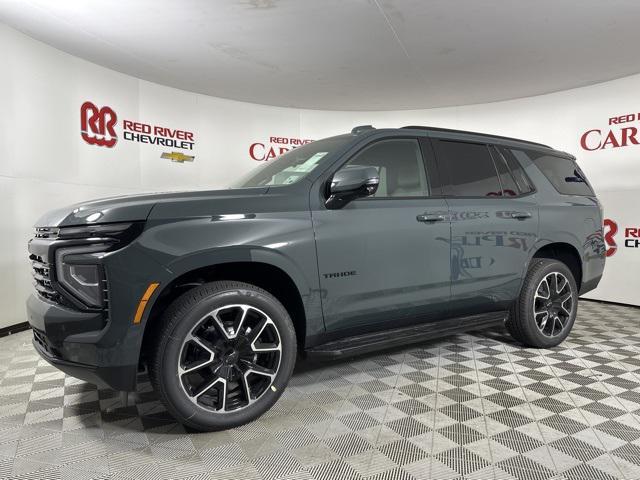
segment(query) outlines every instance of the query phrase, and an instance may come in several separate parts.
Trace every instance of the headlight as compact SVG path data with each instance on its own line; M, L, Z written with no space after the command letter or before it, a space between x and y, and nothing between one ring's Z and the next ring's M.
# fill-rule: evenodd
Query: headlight
M133 222L131 223L125 223L103 224L89 225L74 227L63 227L58 229L58 239L66 239L64 240L79 239L98 238L102 240L107 240L120 243L127 243L135 238L142 231L144 222Z
M102 307L104 303L104 292L106 285L106 281L103 267L98 261L97 253L104 251L106 245L93 245L89 247L76 247L58 249L56 253L56 274L58 282L74 296L90 307Z
M103 308L106 303L107 282L106 273L102 263L102 258L104 254L123 247L135 239L142 231L144 227L144 222L101 224L72 227L60 227L55 233L55 240L59 245L55 252L56 289L71 302L80 307Z

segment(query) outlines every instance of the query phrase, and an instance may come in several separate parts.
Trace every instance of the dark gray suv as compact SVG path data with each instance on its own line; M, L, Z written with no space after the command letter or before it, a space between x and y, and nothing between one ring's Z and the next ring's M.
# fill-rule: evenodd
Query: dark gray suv
M455 332L504 324L516 339L529 347L553 347L568 335L576 318L578 295L597 287L605 262L601 206L573 156L537 143L485 134L424 127L377 129L368 126L301 146L262 166L227 190L131 196L99 200L48 213L38 221L34 238L28 243L36 289L26 305L36 348L45 359L70 375L123 391L135 390L138 370L147 367L152 384L168 409L183 424L203 431L228 428L253 420L276 403L292 374L297 353L333 358L416 342Z

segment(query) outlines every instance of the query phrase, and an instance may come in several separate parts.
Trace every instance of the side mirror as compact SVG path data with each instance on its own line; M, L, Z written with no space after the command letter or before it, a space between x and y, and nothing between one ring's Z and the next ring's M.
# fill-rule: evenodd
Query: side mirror
M331 181L329 188L329 196L325 203L326 207L330 209L339 209L351 201L357 198L366 197L376 193L379 183L379 175L377 169L371 166L366 166L352 165L342 169L335 173Z

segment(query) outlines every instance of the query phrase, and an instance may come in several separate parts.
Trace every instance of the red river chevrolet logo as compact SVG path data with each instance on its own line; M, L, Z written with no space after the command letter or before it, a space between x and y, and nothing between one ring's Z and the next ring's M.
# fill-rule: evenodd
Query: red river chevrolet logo
M312 142L312 140L308 139L293 138L287 137L269 136L269 142L256 142L251 144L249 148L249 155L251 159L258 161L266 161L275 158L292 149Z
M604 220L604 238L607 247L606 254L607 257L613 256L619 248L615 238L619 231L618 222L608 218ZM624 226L623 233L624 247L629 248L640 249L640 227L628 227Z
M117 115L110 107L106 106L99 108L91 102L87 101L81 105L81 135L84 141L91 145L103 146L111 149L117 143L117 136L114 128L117 121Z
M604 235L604 239L607 245L606 256L609 257L615 254L617 250L617 245L615 240L615 236L618 231L618 226L616 222L608 218L604 220L604 227L606 231Z
M186 130L176 129L144 122L122 119L122 138L126 141L186 150L193 150L195 141L193 132ZM108 106L97 107L94 103L87 101L82 104L80 111L81 123L81 136L87 144L110 148L114 147L118 139L115 129L117 121L117 116L114 110Z

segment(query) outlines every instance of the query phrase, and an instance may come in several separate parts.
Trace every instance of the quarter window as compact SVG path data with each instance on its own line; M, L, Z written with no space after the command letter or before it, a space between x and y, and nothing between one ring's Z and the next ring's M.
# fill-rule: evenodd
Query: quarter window
M436 140L435 144L440 162L449 173L450 184L448 188L448 195L461 197L468 196L479 197L492 196L501 196L502 192L495 166L487 146L483 144L479 144L444 140Z
M517 186L514 178L509 170L505 160L503 156L499 154L496 150L492 149L494 161L499 177L502 188L502 192L503 196L518 196L520 192Z
M377 192L372 196L377 198L392 197L406 197L429 196L429 189L420 147L416 139L391 139L377 142L366 147L345 164L342 168L353 165L368 166L374 166L378 171L380 178L380 182Z
M516 196L532 192L534 190L528 178L525 174L522 168L511 152L500 146L492 145L490 148L502 184L504 196Z
M500 146L495 147L498 153L498 156L502 158L506 162L520 193L524 194L532 192L534 189L531 183L519 162L514 155L511 150Z

